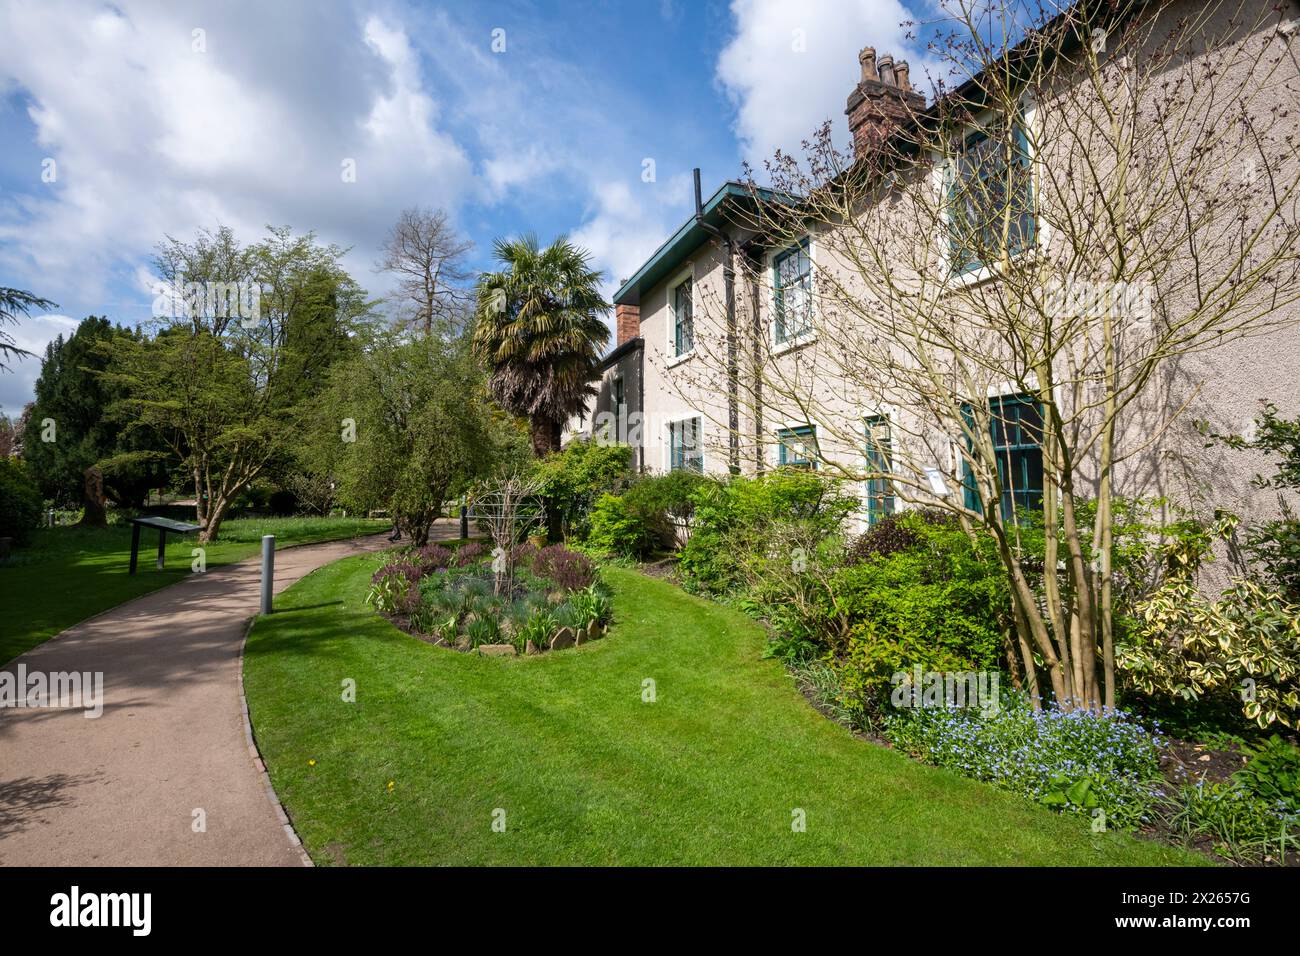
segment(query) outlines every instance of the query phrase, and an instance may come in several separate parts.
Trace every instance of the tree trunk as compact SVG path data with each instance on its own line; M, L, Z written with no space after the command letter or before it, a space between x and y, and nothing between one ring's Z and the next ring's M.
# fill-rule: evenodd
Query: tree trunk
M534 453L539 458L559 450L561 441L561 423L537 417L530 422L530 432Z
M206 526L206 511L204 493L204 488L201 470L198 464L195 464L193 470L193 479L195 495L196 523Z
M219 497L211 503L208 512L207 522L199 536L199 544L207 544L216 540L222 522L231 502L231 498L225 497Z
M106 526L106 501L103 484L103 475L99 468L92 466L84 471L84 513L80 525L91 527L101 527Z

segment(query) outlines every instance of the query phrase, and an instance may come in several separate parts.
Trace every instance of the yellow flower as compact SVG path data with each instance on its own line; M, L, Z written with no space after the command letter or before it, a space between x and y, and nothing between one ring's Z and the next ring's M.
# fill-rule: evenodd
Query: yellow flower
M308 765L311 766L315 766L316 764L316 760L314 759L309 759L308 761Z

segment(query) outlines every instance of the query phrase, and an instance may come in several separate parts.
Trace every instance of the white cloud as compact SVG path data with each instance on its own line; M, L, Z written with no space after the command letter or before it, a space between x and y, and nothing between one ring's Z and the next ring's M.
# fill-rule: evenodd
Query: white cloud
M107 285L122 272L130 273L165 233L186 236L220 221L250 240L268 224L289 223L345 245L372 244L404 205L455 205L474 192L472 164L460 146L440 127L440 102L423 84L418 60L400 23L373 17L360 21L351 5L253 0L211 6L126 0L111 8L73 0L14 1L0 5L0 84L25 99L39 147L57 162L58 181L47 185L33 167L31 186L0 210L0 265L16 284L69 301L104 302ZM343 182L343 160L356 161L356 183ZM202 29L203 50L195 50L195 29ZM352 265L368 269L371 252Z
M67 315L49 314L32 317L19 317L17 326L6 324L6 330L19 348L32 353L32 357L21 358L10 356L5 363L11 371L0 371L0 412L15 420L21 413L23 406L32 399L35 382L40 373L42 357L46 347L60 333L67 339L80 323Z
M907 44L903 24L911 16L900 0L803 0L798 4L782 0L731 0L736 32L718 57L715 76L737 110L735 128L745 158L758 167L778 149L799 155L800 142L810 138L820 124L831 119L837 144L847 143L846 99L860 76L858 53L865 45L910 61L915 82L920 76L921 53Z
M661 183L633 183L620 179L607 180L594 185L595 202L584 222L570 237L574 242L592 251L596 265L606 273L605 296L610 297L624 279L630 278L654 251L689 216L693 185L690 174L681 174Z

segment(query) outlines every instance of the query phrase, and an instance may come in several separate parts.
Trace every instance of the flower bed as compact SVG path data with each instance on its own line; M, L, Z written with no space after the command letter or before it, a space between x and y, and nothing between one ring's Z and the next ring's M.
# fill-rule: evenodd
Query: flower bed
M886 719L887 735L897 747L928 762L1017 793L1064 811L1093 815L1097 809L1105 813L1107 825L1130 829L1148 824L1160 774L1159 755L1164 743L1158 729L1150 730L1122 710L1097 713L1084 710L1064 711L1052 705L1034 711L1020 694L1005 693L997 714L985 717L974 711L917 707Z
M530 545L519 546L510 556L492 554L481 543L471 542L453 550L436 545L398 553L374 574L367 601L405 631L437 645L468 652L500 654L535 654L574 646L604 636L612 616L612 604L590 558L558 544L540 549Z

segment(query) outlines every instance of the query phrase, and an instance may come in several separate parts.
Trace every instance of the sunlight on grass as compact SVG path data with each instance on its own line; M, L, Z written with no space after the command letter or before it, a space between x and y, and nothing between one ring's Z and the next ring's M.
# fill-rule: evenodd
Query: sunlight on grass
M574 650L517 659L484 658L432 647L393 628L364 605L363 597L376 557L341 561L311 574L279 597L276 614L255 624L246 651L246 688L258 742L277 790L311 854L321 864L638 864L728 864L1157 865L1204 862L1182 851L1118 834L1091 835L1086 824L860 740L812 710L779 664L759 659L764 634L747 618L626 569L604 571L616 594L616 619L610 637ZM347 680L355 681L355 703L342 699ZM807 832L791 828L801 814Z
M138 573L128 576L131 530L128 523L103 528L58 527L40 529L32 546L17 551L0 569L0 663L4 663L76 623L133 598L181 580L191 573L191 550L197 546L196 535L168 535L166 567L161 573L154 568L157 535L148 529L142 533ZM262 534L276 534L277 548L353 537L386 529L390 522L358 518L252 518L227 520L222 526L220 540L205 547L207 568L236 562L259 552Z

